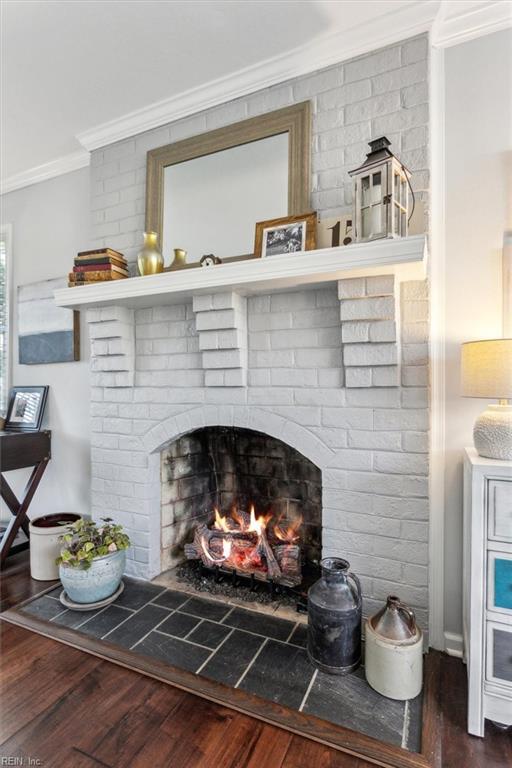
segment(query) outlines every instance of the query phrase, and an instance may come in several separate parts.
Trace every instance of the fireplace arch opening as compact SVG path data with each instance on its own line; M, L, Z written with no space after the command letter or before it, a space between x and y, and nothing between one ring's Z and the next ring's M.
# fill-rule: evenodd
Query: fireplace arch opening
M178 437L161 451L161 565L163 572L178 565L188 558L200 560L205 567L231 572L254 579L295 587L302 582L304 573L317 566L321 555L322 483L321 469L290 445L266 433L239 427L207 426Z

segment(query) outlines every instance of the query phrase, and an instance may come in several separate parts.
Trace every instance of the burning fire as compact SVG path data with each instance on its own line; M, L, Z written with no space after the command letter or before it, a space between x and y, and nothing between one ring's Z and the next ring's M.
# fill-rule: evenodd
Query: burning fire
M302 516L297 517L296 519L289 523L285 529L281 524L281 516L274 527L274 534L279 540L288 543L296 543L300 538L299 530L302 524Z
M301 563L300 530L302 523L302 517L298 516L291 520L284 519L283 514L276 518L271 511L261 514L256 513L254 505L251 504L248 511L235 507L228 516L221 514L218 508L214 508L214 519L209 526L204 524L197 526L193 544L187 544L185 548L188 557L202 559L205 565L232 569L243 574L252 574L261 579L273 579L291 585L301 583Z
M232 529L228 525L228 518L221 516L217 508L214 508L215 519L214 522L214 528L228 533Z
M241 512L236 508L233 509L230 517L221 515L218 509L214 507L214 519L213 528L225 533L229 533L235 531L242 533L256 533L259 538L263 533L269 529L269 525L273 518L272 512L256 515L254 504L250 505L249 516ZM300 538L300 528L302 524L302 517L300 515L291 521L282 524L282 514L274 524L271 532L280 541L287 543L296 543Z

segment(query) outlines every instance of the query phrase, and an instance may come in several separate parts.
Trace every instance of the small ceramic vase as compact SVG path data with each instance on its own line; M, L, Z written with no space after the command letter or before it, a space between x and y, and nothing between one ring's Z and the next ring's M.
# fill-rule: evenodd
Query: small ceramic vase
M174 248L174 259L171 265L171 270L179 269L184 267L186 265L187 251L183 249L179 248Z
M163 257L158 247L158 235L154 232L144 232L144 244L142 249L137 256L138 271L141 276L160 273L163 271L164 265Z

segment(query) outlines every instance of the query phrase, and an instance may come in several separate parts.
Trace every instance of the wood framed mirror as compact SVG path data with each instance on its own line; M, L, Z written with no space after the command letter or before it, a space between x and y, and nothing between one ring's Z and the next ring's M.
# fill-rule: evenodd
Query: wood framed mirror
M311 146L311 114L309 101L249 119L152 150L147 153L146 204L146 231L157 231L166 267L173 261L175 248L187 250L187 266L197 266L202 255L212 253L221 258L223 262L252 257L256 222L288 215L301 214L310 210Z

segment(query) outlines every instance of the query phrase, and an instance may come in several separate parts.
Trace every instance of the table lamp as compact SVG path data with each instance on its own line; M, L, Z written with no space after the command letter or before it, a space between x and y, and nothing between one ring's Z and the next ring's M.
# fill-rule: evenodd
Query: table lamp
M479 455L493 459L512 460L512 406L508 403L512 396L512 338L466 342L462 345L461 366L463 396L470 397L499 399L499 405L488 405L475 423L473 433L475 447Z

